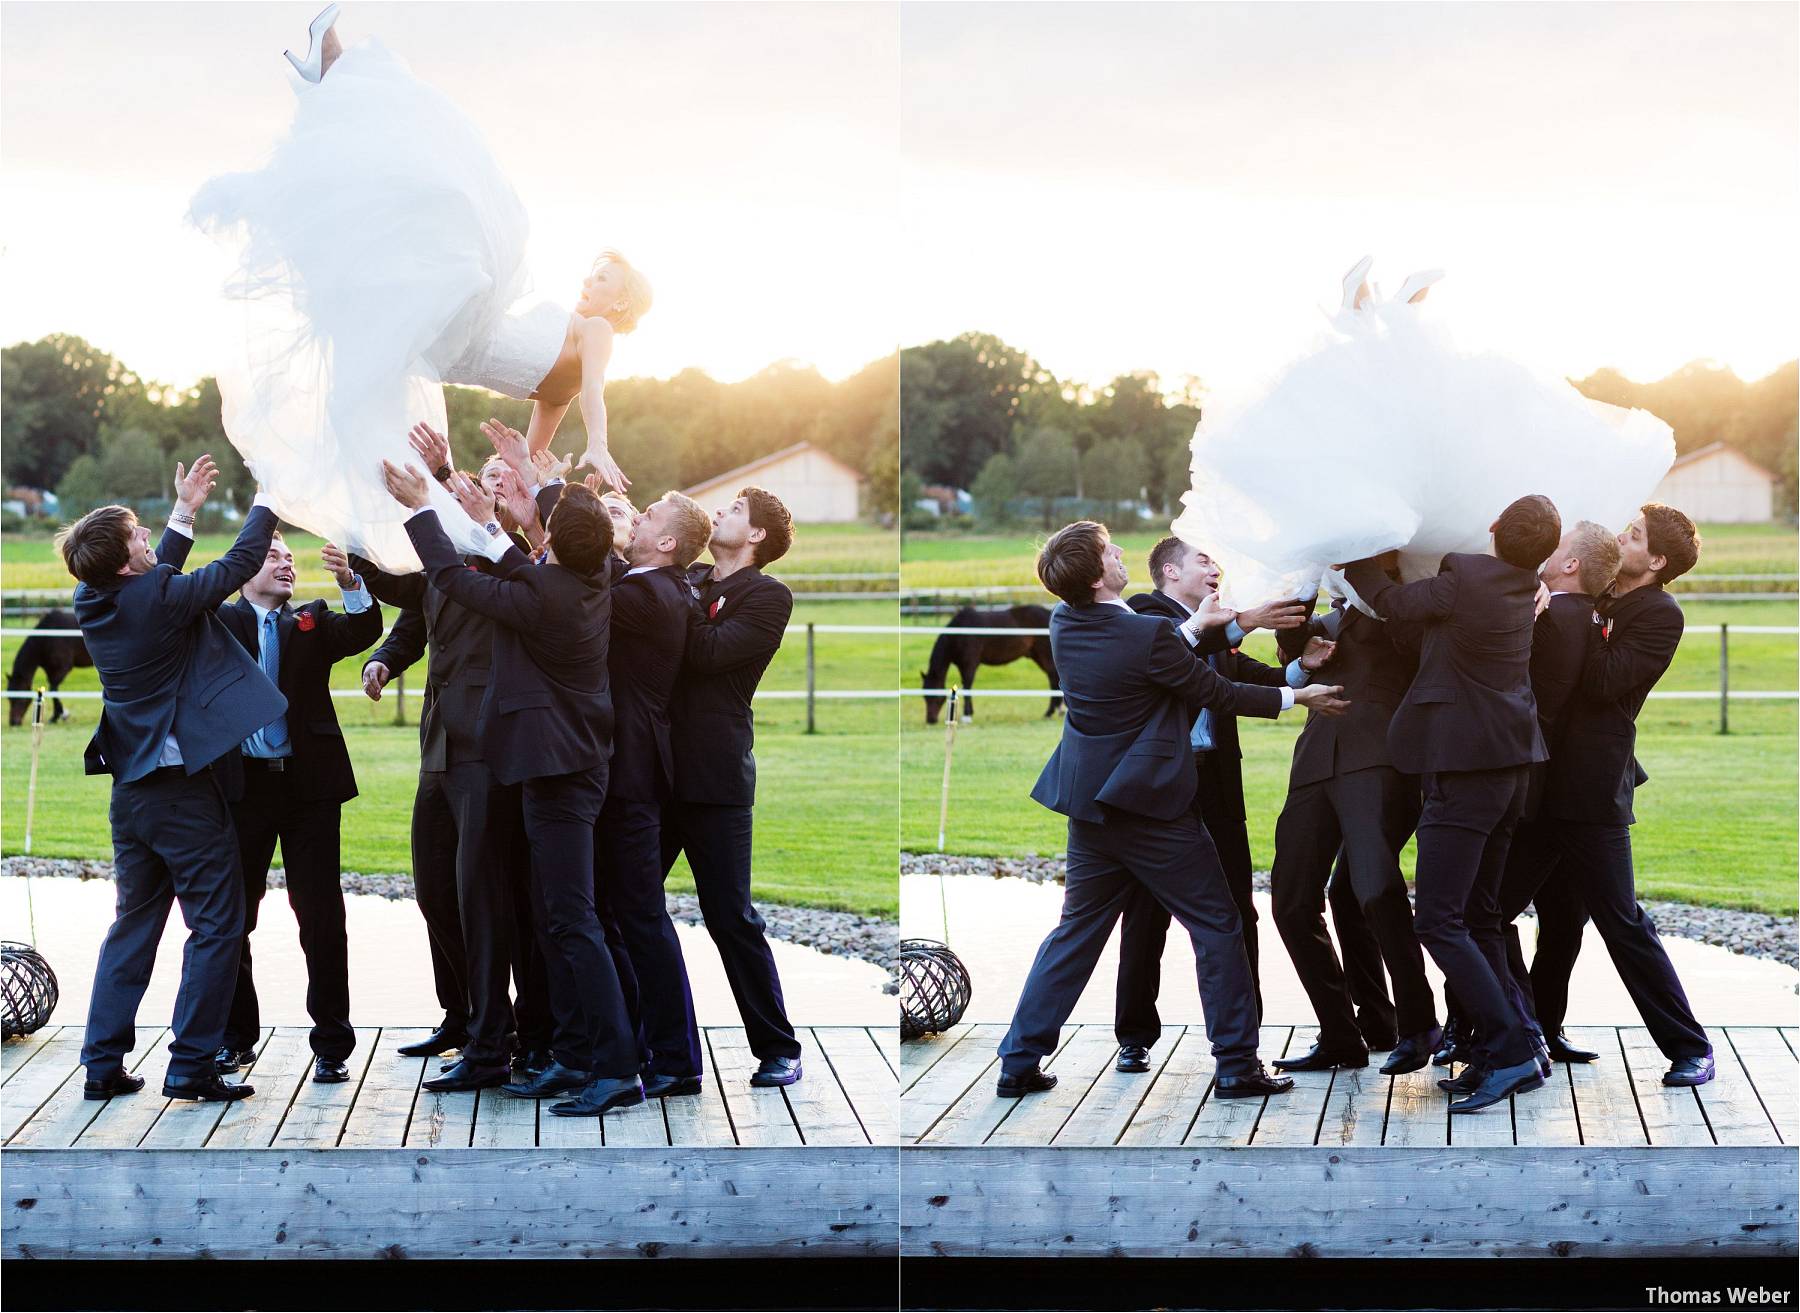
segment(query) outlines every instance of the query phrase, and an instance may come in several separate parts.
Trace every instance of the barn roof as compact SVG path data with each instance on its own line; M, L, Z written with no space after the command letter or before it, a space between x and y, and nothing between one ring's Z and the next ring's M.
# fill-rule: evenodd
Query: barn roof
M1738 449L1725 441L1719 440L1677 457L1671 466L1672 471L1724 452L1734 455L1773 481L1775 477L1772 473Z
M823 449L817 448L809 441L804 440L703 480L684 490L684 495L691 496L720 483L741 479L793 456L813 451L860 482L864 479L861 473Z

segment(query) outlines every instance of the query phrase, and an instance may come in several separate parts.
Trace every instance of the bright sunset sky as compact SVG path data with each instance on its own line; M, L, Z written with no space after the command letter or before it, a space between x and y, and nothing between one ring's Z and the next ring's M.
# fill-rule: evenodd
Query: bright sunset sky
M1227 394L1289 358L1337 304L1339 276L1363 253L1376 254L1375 278L1391 293L1414 268L1447 268L1429 303L1467 343L1493 345L1570 376L1610 363L1645 380L1699 357L1717 357L1750 378L1797 354L1799 91L1796 74L1797 8L1787 4L1270 4L908 5L902 14L905 286L901 338L909 344L978 327L1027 350L1059 375L1096 383L1135 367L1193 375Z
M534 297L572 303L594 254L619 247L653 280L657 304L634 335L620 340L613 373L664 376L694 364L725 380L742 378L781 358L799 358L838 378L895 349L892 261L897 220L898 26L892 6L734 5L385 4L346 0L338 31L348 44L374 34L477 122L531 214ZM6 3L0 10L0 340L9 343L60 330L80 334L150 377L183 385L211 371L224 319L216 293L228 264L219 247L181 222L193 189L213 173L253 167L286 127L298 82L280 52L306 49L306 25L324 0L256 4Z

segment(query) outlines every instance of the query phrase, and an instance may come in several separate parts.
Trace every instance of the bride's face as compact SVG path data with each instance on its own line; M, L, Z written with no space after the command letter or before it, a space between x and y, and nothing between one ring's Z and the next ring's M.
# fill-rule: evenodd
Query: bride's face
M610 261L602 261L596 265L583 283L582 294L577 304L577 313L585 317L608 317L618 309L624 295L624 280L617 266Z

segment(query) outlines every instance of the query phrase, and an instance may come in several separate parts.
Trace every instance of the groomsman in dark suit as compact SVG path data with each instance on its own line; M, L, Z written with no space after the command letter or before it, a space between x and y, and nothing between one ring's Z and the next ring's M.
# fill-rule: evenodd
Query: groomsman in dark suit
M1369 1054L1353 1008L1353 995L1323 920L1328 880L1343 884L1358 903L1392 981L1398 1039L1381 1071L1389 1075L1419 1070L1428 1063L1441 1033L1398 857L1420 816L1419 780L1395 768L1388 744L1390 723L1417 670L1418 629L1396 620L1385 621L1341 600L1305 628L1281 635L1282 654L1292 658L1317 641L1332 645L1317 677L1344 686L1352 706L1343 718L1310 717L1295 746L1287 798L1277 824L1271 895L1277 925L1321 1026L1318 1042L1310 1052L1275 1063L1280 1070L1319 1070L1337 1066L1366 1067ZM1380 563L1388 578L1398 580L1397 565L1391 554Z
M1546 758L1528 675L1539 566L1553 553L1561 537L1560 516L1548 498L1529 495L1510 504L1491 527L1495 555L1447 553L1435 578L1402 585L1390 579L1373 558L1350 564L1345 573L1350 585L1383 620L1422 626L1420 667L1389 725L1389 749L1395 769L1422 777L1423 805L1419 820L1415 928L1476 1030L1475 1063L1446 1087L1464 1096L1451 1104L1451 1112L1471 1113L1542 1085L1544 1077L1523 1003L1507 969L1498 900L1507 849L1525 803L1530 765Z
M1230 683L1193 655L1204 616L1197 613L1179 626L1164 617L1138 614L1120 598L1129 576L1120 551L1101 524L1082 520L1053 534L1038 557L1038 578L1065 603L1051 612L1051 642L1067 710L1060 742L1032 791L1034 800L1070 818L1062 919L1040 947L999 1052L1003 1063L996 1094L1012 1098L1054 1087L1055 1076L1041 1070L1124 908L1139 887L1147 888L1187 929L1194 944L1199 987L1217 1070L1216 1098L1280 1094L1293 1082L1267 1076L1256 1054L1259 1013L1237 914L1214 846L1192 806L1197 780L1189 734L1199 709L1272 718L1298 701L1328 710L1340 707L1334 688L1259 687Z
M665 902L661 838L664 812L674 794L675 760L669 705L687 646L692 602L684 573L707 546L712 529L704 509L681 493L669 492L634 517L628 530L626 568L614 583L609 667L615 715L611 778L596 837L596 897L617 924L634 975L643 1040L648 1051L644 1079L646 1098L700 1093L702 1053L692 995L680 945Z
M245 739L240 750L221 758L220 772L237 834L246 901L245 924L235 990L217 1067L224 1074L252 1061L261 1025L250 946L276 845L280 844L289 901L294 910L307 971L307 1000L317 1083L347 1081L347 1060L356 1042L350 1018L346 916L341 884L340 827L342 804L357 795L355 780L330 691L331 668L339 660L370 647L382 634L381 612L339 548L327 543L322 560L343 591L344 613L333 612L322 598L297 609L289 605L295 586L294 557L277 532L270 544L262 570L243 585L240 600L219 607L219 619L287 698L288 711Z
M124 1071L123 1057L134 1044L135 1020L172 901L179 903L188 931L163 1094L181 1100L235 1100L254 1093L250 1085L225 1083L215 1069L234 984L244 919L244 892L230 811L212 764L287 709L287 701L216 618L215 609L262 567L277 520L260 493L231 549L216 562L188 576L179 572L192 544L194 517L218 477L210 456L201 456L190 473L177 464L175 509L155 551L130 508L99 507L59 533L55 543L77 585L73 607L103 687L102 715L85 757L87 774L112 774L111 822L118 910L99 951L81 1061L88 1071L83 1096L97 1100L138 1092L145 1080Z
M1650 916L1636 900L1630 835L1635 788L1649 779L1635 757L1635 720L1652 688L1673 659L1685 626L1681 607L1663 586L1695 566L1701 546L1693 521L1675 508L1652 502L1618 538L1622 558L1611 594L1599 600L1605 628L1591 627L1579 683L1568 696L1546 778L1543 806L1550 847L1545 884L1567 885L1573 899L1539 904L1540 917L1548 920L1529 974L1540 1022L1548 1035L1560 1035L1583 917L1591 917L1644 1023L1671 1065L1662 1082L1671 1086L1699 1085L1714 1078L1712 1045L1695 1015Z
M753 1053L760 1060L751 1085L789 1085L802 1077L801 1046L785 1008L780 981L763 922L751 899L753 818L755 783L753 695L782 642L794 607L790 589L762 570L785 555L793 539L792 517L774 493L749 486L713 516L709 566L694 566L687 577L694 600L686 651L670 709L675 768L674 799L663 815L662 854L665 875L681 852L687 854L704 923L717 948Z
M1237 717L1205 708L1197 714L1188 735L1196 768L1195 813L1213 841L1237 912L1260 1015L1261 1005L1252 858L1247 831ZM1124 1072L1148 1072L1150 1050L1162 1032L1156 1003L1170 914L1145 887L1137 889L1123 913L1114 1028L1121 1047L1116 1066ZM1305 604L1290 599L1220 617L1200 630L1194 654L1222 678L1236 683L1280 687L1289 680L1287 674L1237 651L1247 633L1259 627L1281 629L1305 623ZM1131 610L1183 623L1217 592L1221 572L1208 555L1172 536L1155 545L1148 562L1153 591L1126 599Z

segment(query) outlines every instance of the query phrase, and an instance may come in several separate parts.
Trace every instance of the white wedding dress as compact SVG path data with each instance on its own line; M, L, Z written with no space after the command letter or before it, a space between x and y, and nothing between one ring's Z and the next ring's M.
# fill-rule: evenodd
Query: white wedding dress
M526 214L478 130L443 94L417 80L402 61L371 40L344 52L319 84L299 83L293 126L261 170L213 178L195 196L189 218L204 229L242 242L238 270L224 292L243 312L242 346L219 369L224 428L282 517L399 573L420 568L402 525L408 513L385 491L379 461L420 464L406 437L419 421L446 431L443 382L469 383L523 399L531 394L558 359L572 315L547 302L510 314L525 287ZM431 499L452 539L464 550L478 550L487 536L434 481Z
M1341 311L1322 342L1278 374L1264 393L1219 420L1203 419L1193 439L1193 485L1172 530L1220 562L1227 599L1237 607L1312 592L1326 567L1398 547L1407 580L1434 575L1445 552L1486 550L1490 524L1507 504L1523 494L1544 493L1558 506L1565 528L1584 518L1621 530L1650 495L1675 458L1672 431L1654 415L1593 402L1565 381L1496 354L1463 352L1422 305L1395 301Z

